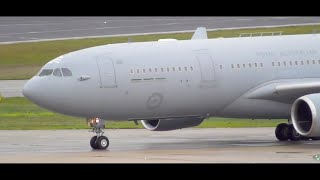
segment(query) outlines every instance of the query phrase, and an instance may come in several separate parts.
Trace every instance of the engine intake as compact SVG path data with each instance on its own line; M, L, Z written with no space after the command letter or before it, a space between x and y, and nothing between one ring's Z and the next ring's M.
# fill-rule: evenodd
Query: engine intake
M185 128L197 126L201 124L203 122L204 118L191 117L187 117L185 118L172 118L157 120L143 120L141 121L144 127L149 130L154 131L167 131Z
M320 136L320 94L311 94L309 95L303 96L299 98L293 103L291 112L291 116L294 127L298 133L304 136L311 137L316 137Z

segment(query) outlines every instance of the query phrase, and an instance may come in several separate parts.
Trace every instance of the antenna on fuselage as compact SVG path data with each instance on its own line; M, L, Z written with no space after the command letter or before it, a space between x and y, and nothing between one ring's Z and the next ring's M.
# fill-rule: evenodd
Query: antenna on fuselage
M204 27L198 27L192 37L191 40L200 39L208 39L207 32L206 28Z

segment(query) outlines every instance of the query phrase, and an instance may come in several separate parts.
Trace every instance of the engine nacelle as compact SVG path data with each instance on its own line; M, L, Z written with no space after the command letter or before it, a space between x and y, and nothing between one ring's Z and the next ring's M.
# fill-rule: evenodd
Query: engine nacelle
M311 94L309 95L303 96L299 98L293 103L291 111L291 116L294 127L298 133L304 136L309 137L319 137L320 135L320 94Z
M141 121L144 127L149 130L154 131L167 131L185 128L197 126L201 124L203 122L204 118L191 117L187 117L185 118L175 118L156 120L143 120Z

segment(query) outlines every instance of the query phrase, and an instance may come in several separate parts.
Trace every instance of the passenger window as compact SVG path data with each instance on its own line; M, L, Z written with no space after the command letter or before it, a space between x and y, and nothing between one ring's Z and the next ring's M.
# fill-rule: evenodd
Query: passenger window
M190 70L193 71L193 67L191 66L190 65Z
M155 68L155 72L157 72L157 68Z
M53 75L56 76L61 77L62 75L61 70L58 68L54 70Z
M153 69L149 68L149 72L152 72L152 70Z
M309 60L307 60L307 64L309 64Z
M234 68L234 65L232 64L231 63L231 67Z
M161 72L164 72L164 68L161 68Z
M240 64L237 64L237 67L240 68Z
M283 62L284 66L286 66L286 62L285 61Z
M245 64L243 64L243 68L245 68Z
M72 72L67 68L61 68L61 69L63 76L72 76Z
M301 61L301 65L303 65L303 61Z
M146 71L147 70L143 69L143 73L146 73Z
M172 67L173 73L175 71L175 67Z
M263 63L260 63L260 66L263 67Z
M298 65L298 63L299 62L295 61L295 65Z
M272 66L275 66L275 64L276 63L272 62Z
M292 66L292 61L288 62L290 63L290 66Z
M280 64L282 63L278 62L278 66L282 65Z
M312 64L315 64L315 60L311 61L314 63Z
M257 63L255 63L255 67L257 67Z
M187 67L184 67L185 71L187 71Z
M319 65L320 64L320 60L318 60Z
M42 76L50 76L52 74L53 70L54 69L46 69L42 70L43 71L39 74L40 78Z
M134 72L132 68L130 71L131 74L134 74Z
M167 66L167 71L170 72L170 68L168 67Z
M251 63L249 63L249 68L251 68Z
M178 68L181 73L181 67Z
M135 70L137 71L135 72L140 73L140 70L138 69Z

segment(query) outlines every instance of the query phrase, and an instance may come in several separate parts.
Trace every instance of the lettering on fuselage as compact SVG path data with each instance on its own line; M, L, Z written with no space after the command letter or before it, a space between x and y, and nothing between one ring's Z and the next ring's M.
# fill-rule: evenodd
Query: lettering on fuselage
M289 50L276 52L272 51L260 51L256 52L256 56L261 57L281 57L296 56L313 55L319 54L318 53L318 51L313 49L314 50Z

